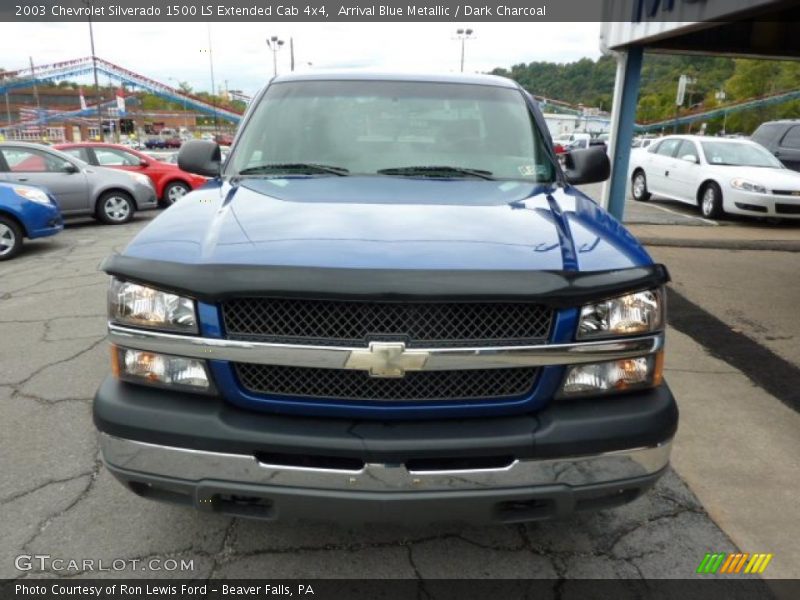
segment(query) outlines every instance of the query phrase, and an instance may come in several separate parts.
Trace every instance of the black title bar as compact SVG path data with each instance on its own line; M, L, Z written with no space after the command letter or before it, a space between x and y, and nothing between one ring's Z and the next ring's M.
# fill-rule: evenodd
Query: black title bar
M154 21L169 22L201 21L326 22L358 21L369 22L399 21L410 22L438 21L555 22L619 22L638 23L654 21L686 22L691 21L718 20L731 15L774 5L775 0L472 0L288 0L4 0L0 5L0 21L32 22L61 21L82 21L90 18L97 21L138 22Z

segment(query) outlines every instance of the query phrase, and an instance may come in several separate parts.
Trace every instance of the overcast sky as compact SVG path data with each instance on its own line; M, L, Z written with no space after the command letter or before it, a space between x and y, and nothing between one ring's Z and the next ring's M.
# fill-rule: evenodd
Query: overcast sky
M460 44L455 38L455 31L460 25L451 23L211 23L211 34L215 75L218 88L228 83L229 89L243 89L247 94L255 91L272 75L272 56L265 43L266 36L277 35L287 41L278 55L278 73L289 71L288 39L294 38L296 69L365 68L380 70L455 71L459 68ZM208 90L210 85L207 24L201 23L94 23L96 53L100 57L168 84L170 77L189 82L196 90ZM477 23L468 25L475 30L475 38L467 41L465 71L488 71L495 67L540 60L566 62L599 55L599 23ZM0 23L0 67L10 70L27 67L29 55L37 65L90 55L88 23Z

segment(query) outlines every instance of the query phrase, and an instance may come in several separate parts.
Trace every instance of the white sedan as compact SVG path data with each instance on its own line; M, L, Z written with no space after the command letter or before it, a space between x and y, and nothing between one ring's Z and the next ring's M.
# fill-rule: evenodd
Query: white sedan
M800 219L800 173L787 169L771 154L757 143L742 139L729 139L699 136L668 136L650 145L647 149L635 150L631 153L630 181L633 198L638 201L647 201L651 195L686 202L699 207L706 218L721 218L727 213L764 217Z

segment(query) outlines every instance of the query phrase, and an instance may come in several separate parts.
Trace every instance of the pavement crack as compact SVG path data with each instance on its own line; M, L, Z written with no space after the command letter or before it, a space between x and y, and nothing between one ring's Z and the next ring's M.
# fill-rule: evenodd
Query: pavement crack
M212 555L212 565L208 577L209 580L216 578L217 574L219 568L236 556L232 542L238 521L236 518L231 518L225 530L219 550Z
M92 471L90 470L68 477L48 480L31 488L0 498L0 505L8 504L9 503L40 490L43 488L53 484L66 483L79 478L92 475Z
M638 530L660 521L670 519L674 519L686 513L690 513L699 514L707 517L705 511L683 506L681 506L674 511L653 516L637 523L631 527L624 528L610 543L605 545L604 553L621 558L625 558L615 554L615 548L627 537Z
M418 582L416 599L420 600L433 598L428 591L425 586L424 579L413 557L413 544L405 544L408 561L414 575Z
M81 350L74 354L59 360L44 365L37 369L21 381L15 382L12 385L20 388L28 383L38 375L47 369L73 360L93 350L106 341L106 336L102 336L88 347Z
M38 523L36 530L21 546L24 551L28 551L29 545L37 538L38 538L51 522L68 512L86 498L86 497L94 487L102 464L102 460L96 460L94 467L89 474L90 477L85 488L77 495L75 499L64 508L54 513L47 516Z
M31 393L22 391L15 386L11 386L12 390L11 398L18 399L25 399L30 400L45 406L51 406L66 403L79 403L84 404L92 401L92 397L65 397L52 400L46 399Z
M56 290L41 290L43 291L30 292L21 294L17 291L11 293L11 297L27 298L28 297L43 295L52 295ZM65 287L61 287L57 289L59 293L66 291L82 289L83 288L94 287L107 284L103 281L91 283Z

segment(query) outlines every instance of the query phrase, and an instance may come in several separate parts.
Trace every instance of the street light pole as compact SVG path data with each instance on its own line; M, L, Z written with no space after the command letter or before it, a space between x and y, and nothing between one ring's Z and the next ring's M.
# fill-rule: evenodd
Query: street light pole
M267 47L272 51L273 57L273 77L277 76L277 54L278 52L285 42L277 36L272 36L266 39Z
M93 34L93 26L91 16L93 10L87 10L89 28L91 53L93 68L93 74L95 93L95 99L97 110L98 133L101 141L103 140L103 126L101 110L101 100L100 96L95 48ZM90 9L93 9L93 0L82 0L82 3Z
M473 31L472 29L462 29L460 28L456 30L457 37L461 42L460 70L463 74L464 69L465 55L465 44L466 40L471 38Z

